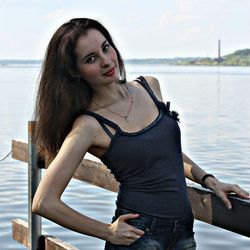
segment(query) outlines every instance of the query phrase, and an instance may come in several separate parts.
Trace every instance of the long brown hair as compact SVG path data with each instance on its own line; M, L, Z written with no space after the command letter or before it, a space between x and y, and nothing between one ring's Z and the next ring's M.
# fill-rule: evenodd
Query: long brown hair
M75 18L59 27L52 37L48 45L41 71L41 75L38 89L34 116L37 123L35 131L35 140L40 149L47 152L53 158L61 146L66 136L72 128L73 121L86 110L92 98L92 90L83 77L79 77L76 62L75 46L80 35L85 35L88 29L92 28L100 31L115 50L117 54L120 72L120 77L119 82L122 83L126 81L126 74L123 60L108 31L102 24L95 20L87 18Z

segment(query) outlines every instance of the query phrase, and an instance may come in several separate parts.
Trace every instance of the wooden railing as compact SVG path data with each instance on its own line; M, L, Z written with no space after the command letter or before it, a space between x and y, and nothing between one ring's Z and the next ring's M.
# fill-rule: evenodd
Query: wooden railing
M50 160L43 156L38 154L35 149L32 140L33 122L29 122L28 126L29 138L28 143L16 140L12 140L12 158L28 163L29 170L28 179L29 190L28 201L28 207L29 219L28 223L19 219L13 220L12 223L12 229L13 239L33 250L39 249L54 250L64 250L62 249L76 250L77 248L58 239L52 236L41 235L41 220L40 216L32 214L31 207L33 196L40 179L42 168L47 168L49 164ZM220 200L210 191L200 188L187 186L187 188L195 220L196 219L245 236L250 237L250 202L239 198L233 195L229 195L229 198L232 203L233 209L229 211ZM117 193L119 189L119 184L106 166L100 163L84 159L78 167L73 177L74 178L91 184Z

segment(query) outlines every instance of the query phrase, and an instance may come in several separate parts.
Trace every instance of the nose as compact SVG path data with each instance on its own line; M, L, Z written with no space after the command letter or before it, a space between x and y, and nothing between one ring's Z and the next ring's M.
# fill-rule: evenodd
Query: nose
M110 59L109 55L105 54L102 54L101 59L101 66L105 68L106 67L108 67L111 63L111 57Z

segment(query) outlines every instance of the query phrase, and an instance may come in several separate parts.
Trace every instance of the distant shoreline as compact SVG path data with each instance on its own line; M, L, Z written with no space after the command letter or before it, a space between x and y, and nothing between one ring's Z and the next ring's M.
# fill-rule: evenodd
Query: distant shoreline
M245 49L243 50L238 50L231 54L224 56L220 58L200 57L187 57L165 58L158 58L136 59L124 59L125 63L132 64L154 64L184 66L250 66L250 49ZM19 66L36 65L40 66L42 64L42 60L32 60L26 59L28 60L10 59L0 59L0 67L11 66Z

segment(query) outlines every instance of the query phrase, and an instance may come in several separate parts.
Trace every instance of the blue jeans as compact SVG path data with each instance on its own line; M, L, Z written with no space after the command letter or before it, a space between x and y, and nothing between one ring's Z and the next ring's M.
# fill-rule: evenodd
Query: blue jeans
M144 235L129 246L121 245L114 245L106 241L105 250L170 250L196 250L196 244L194 239L193 226L193 216L191 215L190 217L176 220L158 218L143 214L140 214L139 218L128 220L125 222L135 227L144 231ZM115 215L112 219L112 223L121 215L131 213L137 213L134 211L119 207L115 210Z

